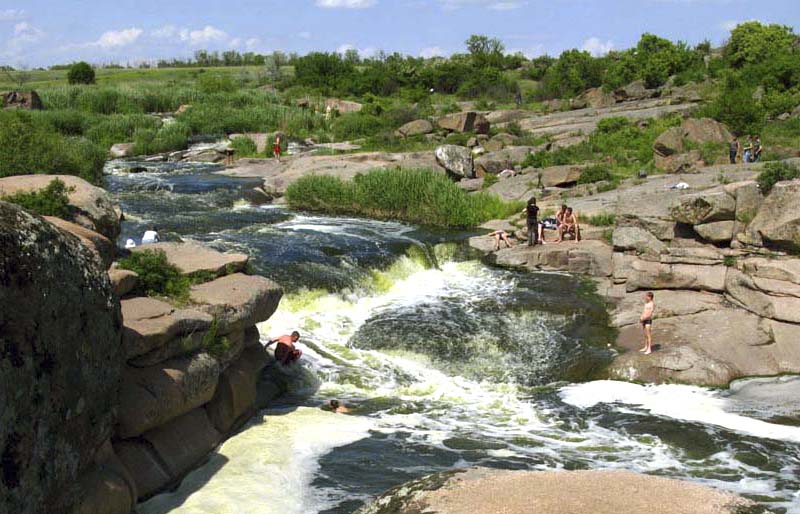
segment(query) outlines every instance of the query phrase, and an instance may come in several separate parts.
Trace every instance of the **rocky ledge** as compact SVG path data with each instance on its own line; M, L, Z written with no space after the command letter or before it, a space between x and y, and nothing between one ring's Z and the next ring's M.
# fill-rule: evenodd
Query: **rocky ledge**
M389 490L355 514L497 514L640 514L646 512L655 512L662 514L765 514L769 512L748 500L703 486L666 478L613 471L571 471L549 472L511 471L474 468L431 475Z
M584 216L602 213L615 215L614 227L586 227L587 240L533 247L519 246L492 252L492 241L484 236L471 239L470 245L484 254L487 262L501 267L572 272L592 277L601 296L609 302L612 323L618 330L617 347L621 352L608 369L609 378L646 382L673 382L724 387L737 378L800 372L800 270L800 212L797 207L800 196L800 180L779 183L764 197L754 179L758 170L736 166L721 167L734 182L720 185L710 173L685 177L690 189L682 191L664 187L668 181L677 182L676 176L662 176L623 185L619 190L568 200ZM641 347L641 330L638 324L643 291L656 291L657 314L653 335L658 351L646 357L635 350ZM520 239L527 237L519 219L492 222L487 228L515 231ZM541 204L544 208L563 201L559 198Z
M196 466L221 442L240 428L260 408L265 407L286 389L272 357L261 344L256 324L273 316L283 293L280 286L263 277L246 275L247 255L222 253L194 244L155 244L182 273L207 280L193 286L186 305L173 305L169 299L133 296L138 280L136 273L108 266L116 248L108 238L81 224L31 215L17 207L0 201L0 357L0 450L3 456L3 472L0 478L0 512L72 514L129 514L138 502L171 487ZM110 216L105 234L119 233L117 210L104 194L88 202ZM46 186L52 176L40 180Z

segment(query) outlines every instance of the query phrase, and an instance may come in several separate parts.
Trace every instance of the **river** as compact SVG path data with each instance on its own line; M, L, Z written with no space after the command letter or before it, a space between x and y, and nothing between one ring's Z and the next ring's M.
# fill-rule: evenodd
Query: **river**
M202 467L191 473L176 491L155 497L139 506L140 513L348 514L388 488L431 472L476 465L512 469L623 469L691 480L748 496L780 514L800 514L800 377L785 377L740 381L727 392L679 385L645 386L618 382L585 380L613 356L605 309L584 280L560 273L522 273L488 268L472 256L463 243L470 233L438 232L400 223L313 215L268 205L252 205L247 199L256 181L226 178L209 165L110 162L106 185L122 205L126 216L120 241L139 238L146 226L155 225L166 239L190 239L251 255L253 271L279 281L288 291L276 316L259 326L263 339L296 329L302 332L303 364L286 371L293 394L254 418L243 431L223 444ZM335 397L352 409L350 416L325 412L318 406ZM125 166L148 166L145 173L124 174Z

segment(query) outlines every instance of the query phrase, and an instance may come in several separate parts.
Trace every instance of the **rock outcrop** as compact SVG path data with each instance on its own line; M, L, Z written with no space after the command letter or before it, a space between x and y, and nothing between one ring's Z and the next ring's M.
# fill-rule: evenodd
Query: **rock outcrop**
M722 146L730 142L733 137L725 125L708 118L696 119L690 118L683 121L680 127L673 127L661 134L655 141L653 146L655 162L657 168L668 173L678 173L685 172L704 165L701 154L698 150L689 150L687 142L699 146L710 143Z
M5 109L15 109L38 110L43 109L43 105L39 96L35 91L31 90L32 91L14 91L0 92L0 99L2 99L2 107Z
M749 231L759 243L794 252L800 252L800 204L798 200L800 196L800 179L776 184L759 209L755 218L749 226Z
M90 473L98 450L111 435L116 421L119 390L123 360L121 314L104 267L97 255L77 238L10 204L0 202L0 356L0 448L3 464L0 479L0 511L13 513L67 512L80 496L75 482L82 473Z
M639 514L652 511L655 504L659 514L740 514L744 512L764 512L752 501L704 486L672 479L620 471L512 471L483 468L472 468L441 473L424 477L391 489L355 514L421 514L425 513L450 514L585 514Z
M474 163L472 153L468 148L454 145L443 145L436 148L435 153L437 163L449 173L462 178L475 178Z
M52 180L59 179L72 191L68 193L70 209L75 223L100 234L112 241L116 241L120 231L120 222L122 214L119 207L112 199L109 193L101 188L92 185L79 177L68 175L20 175L0 178L0 196L11 195L21 191L36 191L46 188Z
M488 134L491 125L484 115L471 111L467 112L457 113L444 116L437 121L437 125L441 128L449 131L461 133L472 132L479 134Z
M433 125L429 120L421 119L406 123L397 129L396 133L401 137L410 137L428 134L434 131Z

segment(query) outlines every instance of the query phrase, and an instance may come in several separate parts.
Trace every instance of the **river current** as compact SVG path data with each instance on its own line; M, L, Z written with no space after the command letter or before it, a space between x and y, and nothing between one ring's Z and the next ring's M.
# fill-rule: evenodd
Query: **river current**
M522 273L488 268L471 255L463 243L470 233L438 232L400 223L313 215L248 201L256 181L223 177L212 165L110 162L105 185L121 203L126 216L120 241L139 238L147 226L156 225L165 240L197 240L223 250L250 253L253 271L283 284L287 292L275 317L259 326L263 340L296 329L302 333L303 364L284 371L293 393L254 418L243 431L226 442L175 491L154 497L138 507L142 514L188 513L223 514L347 514L388 488L431 472L476 465L510 469L622 469L690 480L748 496L776 513L800 514L800 377L742 380L726 391L676 385L648 386L608 381L586 381L614 355L604 307L582 279L560 273ZM349 415L326 413L319 405L335 397L352 409ZM130 166L146 166L146 172L127 174Z

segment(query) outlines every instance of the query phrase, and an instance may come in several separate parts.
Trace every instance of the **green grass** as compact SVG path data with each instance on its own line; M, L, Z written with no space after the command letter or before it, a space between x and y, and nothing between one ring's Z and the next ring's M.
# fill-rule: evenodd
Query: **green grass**
M188 303L191 284L190 278L183 275L178 268L169 262L164 251L144 250L136 252L118 261L118 268L133 271L139 275L137 284L136 293L148 296L161 296L166 297L180 304Z
M488 220L506 218L520 211L524 205L520 202L508 203L496 196L486 193L468 195L446 176L426 169L403 169L399 170L375 170L356 176L353 181L347 182L333 176L310 176L304 177L290 185L286 193L286 199L293 208L339 214L353 214L385 219L394 219L444 228L473 228Z
M33 213L45 216L52 216L64 219L71 219L68 194L74 190L74 188L67 188L64 182L58 179L53 179L46 188L38 191L23 191L7 196L0 196L0 200L7 202L16 204Z
M587 221L589 225L596 226L614 226L616 221L616 216L611 213L601 213L589 217L586 221Z

